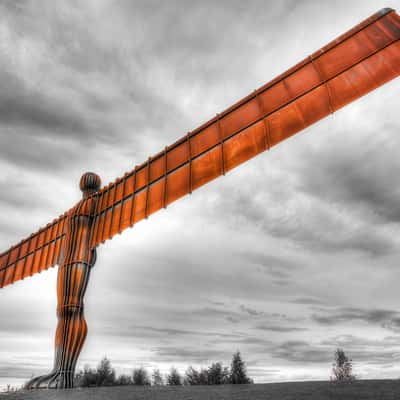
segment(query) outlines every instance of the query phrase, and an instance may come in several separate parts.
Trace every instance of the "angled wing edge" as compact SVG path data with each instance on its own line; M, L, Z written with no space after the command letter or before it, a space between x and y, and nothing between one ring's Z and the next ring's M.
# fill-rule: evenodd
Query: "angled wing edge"
M60 263L65 235L64 230L67 217L67 212L29 236L0 255L0 288L32 275L43 271Z
M177 141L94 194L98 198L92 235L91 246L95 247L155 212L249 159L266 150L394 78L400 74L400 17L391 9L383 9L339 37L274 79Z

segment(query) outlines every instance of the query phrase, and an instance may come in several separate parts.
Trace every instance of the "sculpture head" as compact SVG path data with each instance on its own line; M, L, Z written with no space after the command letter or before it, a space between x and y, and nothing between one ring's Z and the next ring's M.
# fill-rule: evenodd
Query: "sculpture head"
M83 198L87 197L93 193L97 192L100 189L101 185L101 181L100 177L96 174L92 172L87 172L82 175L82 176L80 180L80 188L83 193Z

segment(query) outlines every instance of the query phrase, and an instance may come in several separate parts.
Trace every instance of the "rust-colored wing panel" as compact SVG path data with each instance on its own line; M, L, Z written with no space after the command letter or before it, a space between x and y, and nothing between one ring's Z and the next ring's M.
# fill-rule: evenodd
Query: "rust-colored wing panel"
M399 75L400 71L400 18L392 9L383 9L276 78L159 153L95 194L99 197L91 243L93 247L104 241L176 200L303 129Z
M400 17L392 10L385 8L287 71L182 138L125 175L93 195L98 197L90 245L94 247L176 200L292 135L397 76L400 74ZM57 264L61 261L65 235L64 230L68 213L65 214L0 255L0 288Z
M64 239L64 227L66 220L66 213L54 221L30 236L0 255L0 288L52 267L59 263L61 258Z

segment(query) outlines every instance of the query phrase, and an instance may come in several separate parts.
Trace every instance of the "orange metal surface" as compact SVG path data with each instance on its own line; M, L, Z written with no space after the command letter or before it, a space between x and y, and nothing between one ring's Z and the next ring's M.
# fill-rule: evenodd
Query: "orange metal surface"
M89 246L92 221L97 199L89 195L100 188L100 179L95 173L85 173L81 179L80 186L83 193L83 199L70 210L65 220L65 248L57 278L57 316L58 320L55 337L55 354L53 368L50 373L33 378L25 386L30 389L43 387L60 389L73 387L74 375L76 364L87 334L87 326L84 314L84 298L90 275L91 269L96 260L96 249L92 250Z
M0 255L0 287L2 287L54 266L60 263L62 256L64 244L64 230L66 219L66 213L54 221Z
M98 202L91 245L96 246L169 204L303 129L399 75L400 71L400 17L392 10L382 10L273 80L151 158L146 162L98 192Z
M232 106L134 169L93 195L97 201L90 241L91 249L176 200L228 171L383 84L400 75L400 18L393 10L385 9L380 11ZM52 223L0 255L0 288L60 263L65 240L64 228L66 213Z

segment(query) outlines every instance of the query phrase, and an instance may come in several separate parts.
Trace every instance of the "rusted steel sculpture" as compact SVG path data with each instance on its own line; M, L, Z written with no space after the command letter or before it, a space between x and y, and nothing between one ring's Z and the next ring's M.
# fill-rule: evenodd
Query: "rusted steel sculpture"
M85 173L80 180L80 187L83 193L83 199L68 212L65 229L65 243L63 249L63 255L57 278L57 314L58 322L55 337L55 353L54 368L49 374L34 378L28 383L29 387L41 387L41 386L66 388L73 387L73 380L76 363L87 334L87 327L83 311L83 300L89 279L91 268L96 262L96 248L89 247L94 213L97 203L97 197L92 195L100 189L101 182L99 177L92 173Z
M400 17L391 9L383 9L290 69L185 136L107 186L100 190L100 178L92 173L84 173L80 183L84 198L77 205L54 221L0 255L0 288L59 264L57 287L58 304L57 309L58 322L55 341L55 358L53 371L48 375L32 379L28 386L32 388L41 387L72 388L75 366L87 332L83 311L83 300L97 246L169 204L287 138L399 75L400 71Z

